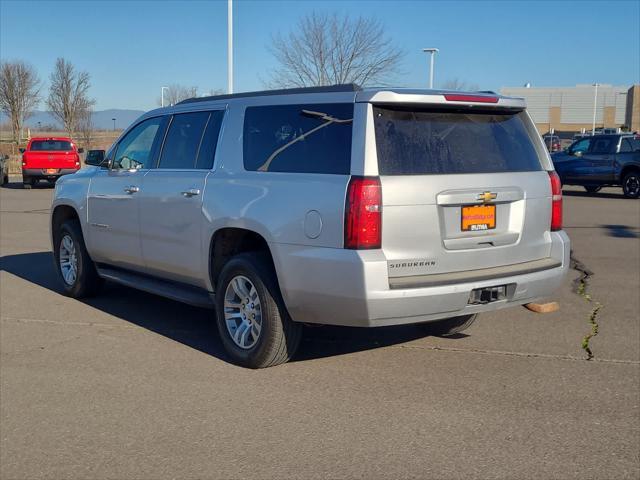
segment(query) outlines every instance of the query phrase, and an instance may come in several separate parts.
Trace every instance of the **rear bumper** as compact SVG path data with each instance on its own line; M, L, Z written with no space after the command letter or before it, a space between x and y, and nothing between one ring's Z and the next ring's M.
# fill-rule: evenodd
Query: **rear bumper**
M351 326L370 327L426 322L461 315L491 311L536 301L552 296L562 283L570 265L570 243L566 233L562 232L551 232L552 246L550 257L533 269L506 269L501 275L498 268L487 277L480 279L477 273L469 272L469 279L457 278L455 282L431 283L426 286L414 286L390 285L386 259L381 251L362 251L301 247L279 244L271 245L281 288L286 305L293 320L301 322ZM470 292L474 289L514 283L506 300L480 305L469 305Z
M28 177L32 178L49 179L54 179L59 177L65 175L76 173L79 169L72 168L70 169L57 169L56 173L47 173L47 169L22 169L22 175Z

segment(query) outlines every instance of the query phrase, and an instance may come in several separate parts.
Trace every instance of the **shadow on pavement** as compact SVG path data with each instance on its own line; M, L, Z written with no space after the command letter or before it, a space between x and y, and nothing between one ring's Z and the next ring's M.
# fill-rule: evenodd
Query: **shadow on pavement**
M45 181L40 181L32 186L32 189L51 189L56 185ZM9 182L4 184L3 183L2 188L13 189L23 189L23 185L22 181L16 182Z
M607 235L614 237L621 238L639 238L638 229L635 227L627 225L608 224L600 226L606 230L607 230Z
M225 361L229 361L219 339L213 311L194 307L161 297L108 282L101 294L95 297L81 300L85 304L126 321L154 332L207 354L214 356ZM301 361L345 354L398 344L425 337L429 334L425 326L416 325L394 327L364 328L334 327L330 326L305 327L301 346L296 357L291 361ZM4 256L0 258L0 269L47 289L62 294L62 290L54 268L51 252L39 252ZM453 339L467 337L463 333L448 338Z
M631 199L627 199L623 194L621 188L619 194L613 193L604 193L600 192L594 193L590 193L585 191L567 190L563 190L563 195L570 197L581 197L604 198L612 199L633 200Z

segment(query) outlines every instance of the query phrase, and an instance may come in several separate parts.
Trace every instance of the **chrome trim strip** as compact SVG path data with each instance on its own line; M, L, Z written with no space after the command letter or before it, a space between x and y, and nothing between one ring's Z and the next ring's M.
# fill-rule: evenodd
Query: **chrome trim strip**
M517 275L522 275L555 268L562 266L562 262L556 259L550 258L536 260L512 265L467 271L413 276L389 278L389 287L392 289L401 289L416 288L440 286L461 283L475 282Z

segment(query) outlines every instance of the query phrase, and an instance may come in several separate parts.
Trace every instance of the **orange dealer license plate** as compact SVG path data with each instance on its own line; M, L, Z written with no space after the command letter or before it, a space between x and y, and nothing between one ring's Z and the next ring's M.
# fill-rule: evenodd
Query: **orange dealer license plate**
M56 169L46 169L46 174L54 174L58 173L58 170Z
M463 206L461 212L461 231L482 231L496 228L496 205L472 205L470 206Z

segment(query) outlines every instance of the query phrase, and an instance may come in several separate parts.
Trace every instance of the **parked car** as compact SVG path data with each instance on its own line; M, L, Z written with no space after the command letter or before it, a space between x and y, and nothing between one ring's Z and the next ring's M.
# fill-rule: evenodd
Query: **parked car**
M133 123L95 165L58 181L52 206L51 227L55 266L66 294L78 298L97 293L105 279L199 306L214 308L221 340L232 361L255 369L286 362L298 348L303 323L370 327L427 322L432 333L445 335L463 331L479 313L529 303L556 293L569 266L569 239L562 229L562 198L559 179L521 99L478 93L458 93L402 89L363 89L349 85L227 95L187 100L172 107L150 111Z
M561 141L559 137L555 135L549 135L547 134L542 137L546 147L549 152L553 152L560 151L561 149Z
M640 136L632 134L620 134L610 135L600 134L583 138L575 142L563 152L559 152L552 155L553 162L563 184L583 186L587 192L595 193L605 186L621 186L626 197L631 198L640 198Z
M9 182L9 156L5 154L6 155L0 155L0 185L3 185Z
M574 142L583 138L585 138L591 136L591 134L583 133L576 133L578 134L574 134L572 138L572 142Z
M80 168L80 159L79 154L83 153L83 149L77 147L69 137L34 137L29 142L26 149L20 149L22 156L22 167L23 185L26 190L43 178L53 184L61 176L77 172Z

